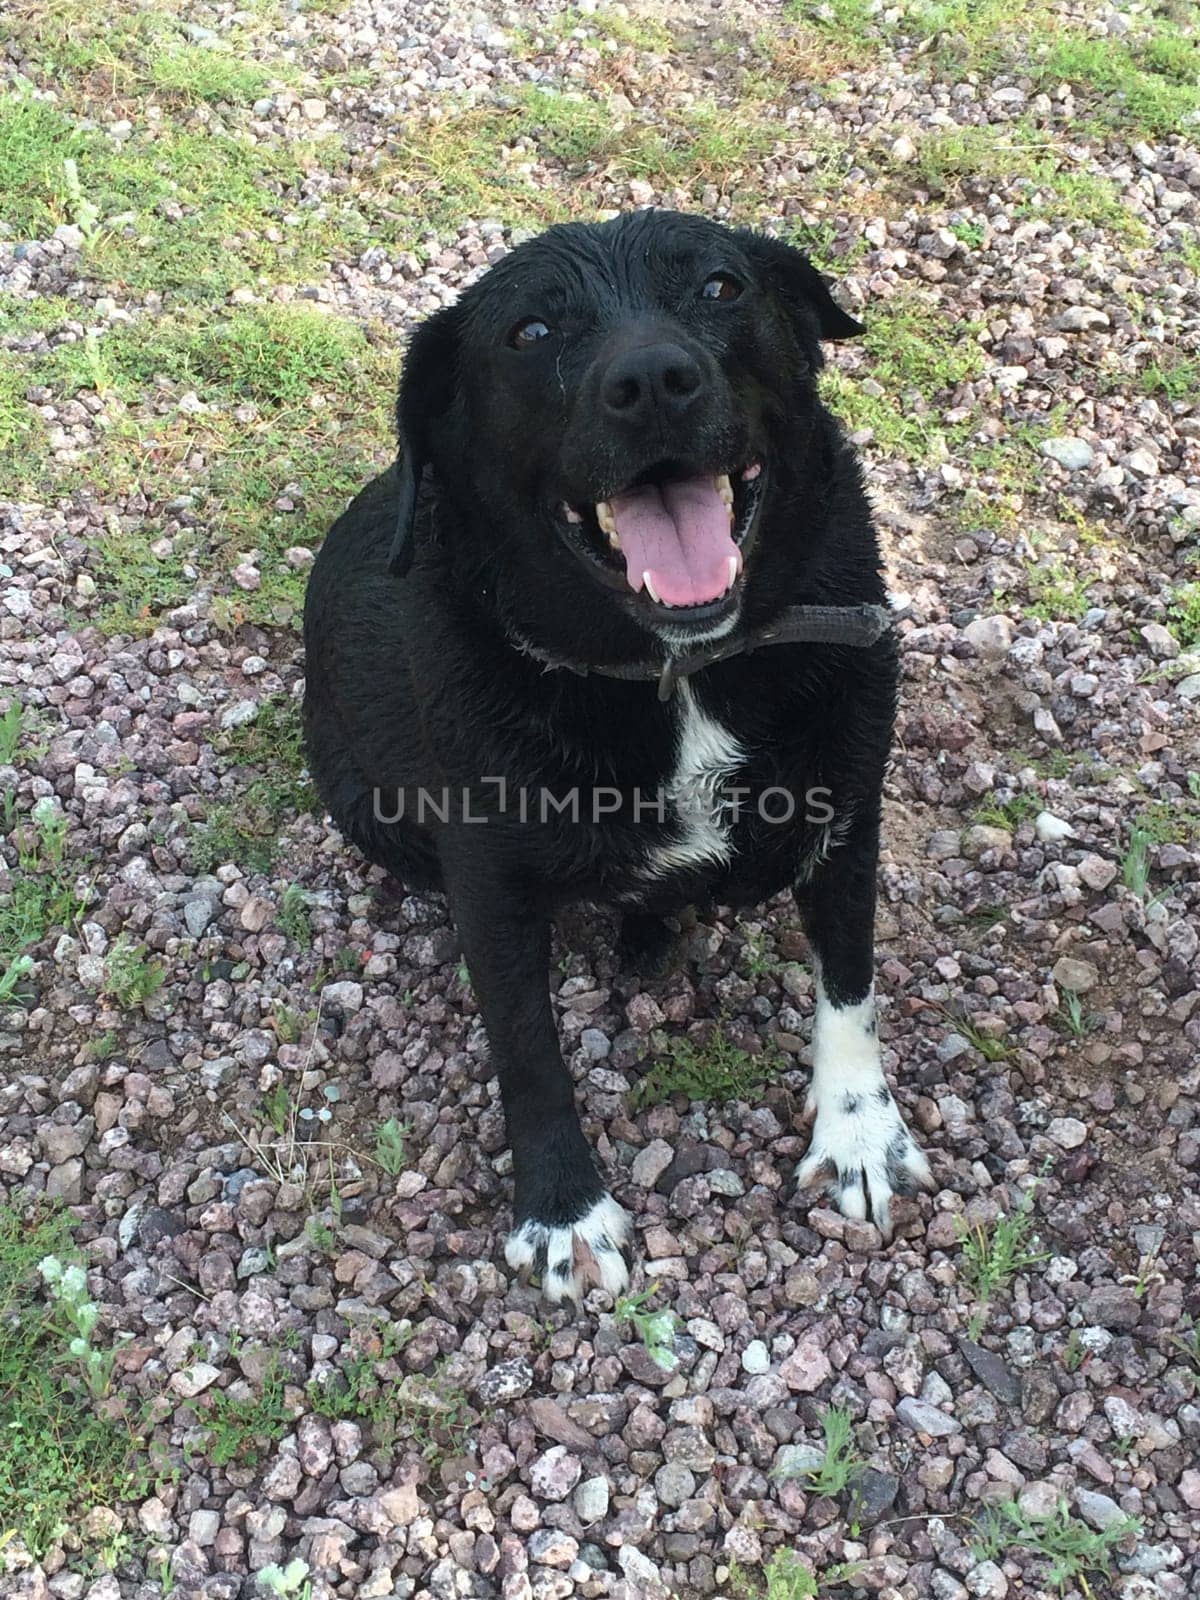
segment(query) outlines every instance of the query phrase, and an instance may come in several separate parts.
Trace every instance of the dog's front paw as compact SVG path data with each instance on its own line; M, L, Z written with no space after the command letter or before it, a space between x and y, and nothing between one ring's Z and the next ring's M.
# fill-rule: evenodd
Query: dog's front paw
M528 1217L509 1234L505 1249L506 1262L515 1270L528 1269L540 1275L543 1294L554 1303L567 1298L579 1303L589 1288L599 1285L615 1298L629 1286L630 1218L606 1192L572 1225L547 1224Z
M914 1142L885 1083L864 1092L845 1092L824 1103L810 1096L808 1110L817 1112L810 1149L796 1170L796 1181L802 1188L822 1184L845 1217L873 1220L885 1241L892 1237L891 1198L895 1195L911 1195L919 1188L933 1188L933 1180L926 1157Z

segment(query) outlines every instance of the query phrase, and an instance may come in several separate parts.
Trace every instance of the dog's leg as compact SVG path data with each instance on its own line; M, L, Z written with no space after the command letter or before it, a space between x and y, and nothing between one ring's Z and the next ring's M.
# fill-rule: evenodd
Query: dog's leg
M478 997L501 1090L514 1169L514 1226L506 1245L506 1259L513 1268L531 1267L540 1274L544 1293L552 1300L579 1299L593 1283L617 1295L628 1285L629 1218L604 1188L575 1110L572 1081L562 1059L549 998L550 921L509 882L488 881L478 863L448 872L451 901L473 987Z
M928 1163L906 1128L883 1074L876 1025L873 979L873 934L878 831L864 827L856 831L796 887L796 897L816 957L817 997L813 1036L813 1076L806 1109L815 1119L810 1150L795 1172L800 1186L824 1184L845 1216L861 1219L870 1216L886 1240L892 1235L890 1204L893 1194L911 1194L918 1187L933 1186Z

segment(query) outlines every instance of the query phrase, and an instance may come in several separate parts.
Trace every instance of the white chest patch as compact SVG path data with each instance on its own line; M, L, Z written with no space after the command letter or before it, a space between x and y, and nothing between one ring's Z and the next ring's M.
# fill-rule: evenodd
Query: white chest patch
M666 786L666 800L676 820L677 839L654 850L648 867L653 876L683 867L726 863L732 853L731 834L733 801L722 797L721 791L731 783L744 758L744 750L726 728L702 709L686 679L676 685L675 698L678 713L675 769Z

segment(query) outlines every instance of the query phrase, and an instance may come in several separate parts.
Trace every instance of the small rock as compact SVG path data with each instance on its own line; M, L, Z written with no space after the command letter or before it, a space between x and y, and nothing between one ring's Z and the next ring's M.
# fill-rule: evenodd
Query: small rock
M965 1338L958 1338L958 1348L977 1378L1005 1405L1014 1405L1020 1402L1021 1386L1018 1378L997 1354Z
M519 1356L499 1363L484 1373L477 1385L477 1393L483 1404L488 1407L510 1404L527 1393L534 1381L532 1367L525 1357Z
M1085 993L1095 987L1099 980L1098 970L1090 961L1064 956L1055 963L1052 972L1052 978L1059 987L1074 993Z
M363 986L358 982L343 980L323 986L321 993L322 1003L344 1014L353 1014L361 1010L363 1003Z
M1097 891L1101 891L1109 887L1119 874L1117 864L1097 855L1089 853L1082 858L1077 869L1081 881L1088 887Z
M1093 1288L1084 1299L1081 1310L1086 1321L1099 1327L1113 1330L1128 1331L1136 1327L1141 1317L1142 1306L1131 1287L1108 1284L1102 1284Z
M557 1568L568 1568L575 1560L578 1554L578 1543L574 1538L555 1528L544 1528L532 1533L528 1543L528 1553L531 1560L540 1565Z
M995 660L1002 659L1007 653L1015 636L1015 624L1006 616L997 614L990 616L976 618L963 628L963 635L982 658Z
M743 1370L752 1375L762 1375L770 1370L770 1354L764 1342L760 1340L753 1340L742 1353L741 1362Z
M1054 460L1067 470L1074 471L1088 467L1094 459L1094 450L1084 440L1070 436L1062 436L1045 439L1040 446L1041 453L1049 458Z
M1075 830L1071 824L1047 811L1042 811L1036 816L1034 826L1036 835L1043 843L1058 843L1075 836Z
M961 846L963 855L972 860L976 860L987 852L994 851L1000 854L1007 854L1012 849L1012 834L1004 829L984 824L974 824L966 830L962 838Z
M1088 1126L1078 1119L1071 1117L1059 1117L1051 1120L1047 1128L1048 1137L1065 1149L1075 1149L1084 1143L1088 1135Z
M1059 316L1054 325L1062 332L1083 332L1110 326L1110 320L1107 314L1097 308L1085 306L1071 306Z
M1173 659L1180 654L1180 644L1170 630L1160 623L1151 623L1141 628L1140 634L1155 659Z
M1124 1520L1125 1514L1117 1503L1110 1497L1099 1492L1077 1487L1074 1497L1080 1515L1091 1527L1101 1532L1111 1526ZM1200 1485L1200 1474L1192 1473L1196 1477ZM1200 1509L1200 1500L1195 1508Z
M990 1560L979 1563L965 1574L965 1583L969 1593L981 1600L1005 1600L1009 1592L1008 1581L1000 1567Z
M608 1512L610 1500L610 1491L608 1479L602 1476L597 1476L582 1481L575 1490L573 1502L575 1512L583 1526L589 1527L604 1519Z
M188 1537L201 1547L211 1546L215 1541L220 1527L220 1514L214 1510L199 1509L191 1514L188 1524Z
M1018 1503L1022 1511L1030 1518L1036 1520L1048 1519L1055 1513L1062 1497L1061 1492L1055 1484L1045 1481L1035 1481L1025 1485L1018 1494Z
M224 710L220 717L220 727L225 731L247 724L255 718L259 710L258 701L247 699L233 703Z
M810 1338L801 1342L793 1353L780 1367L780 1376L790 1389L803 1393L815 1393L832 1375L832 1366L820 1345Z
M252 932L261 932L267 925L273 916L275 908L270 901L260 896L251 896L242 907L239 919L242 929Z
M654 1483L660 1502L668 1507L677 1508L694 1495L696 1484L695 1477L689 1468L678 1462L668 1462L655 1473Z
M914 1431L929 1434L935 1437L947 1437L961 1431L962 1425L958 1420L930 1403L911 1397L904 1397L896 1407L897 1418Z
M562 1445L556 1445L534 1461L530 1469L530 1481L533 1491L540 1499L558 1502L566 1499L579 1480L582 1470L582 1463Z
M893 1474L868 1467L861 1472L855 1486L851 1506L853 1519L865 1527L871 1527L893 1508L900 1490L900 1478Z
M173 1374L170 1380L170 1387L184 1398L193 1398L212 1385L220 1375L220 1369L208 1363L200 1362Z
M671 1164L674 1157L674 1150L666 1141L659 1139L653 1141L638 1153L631 1163L630 1174L633 1182L643 1189L652 1189L662 1175Z
M304 1474L313 1478L322 1477L329 1467L333 1458L333 1449L330 1425L325 1417L313 1413L301 1418L297 1430L297 1443L299 1460Z

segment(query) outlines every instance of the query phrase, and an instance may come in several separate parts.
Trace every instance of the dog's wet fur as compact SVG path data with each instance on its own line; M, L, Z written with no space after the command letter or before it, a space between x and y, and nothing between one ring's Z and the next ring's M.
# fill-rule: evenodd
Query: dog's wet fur
M616 1293L627 1282L629 1220L607 1193L579 1123L547 992L551 917L564 901L604 902L624 912L628 948L661 962L667 941L663 920L691 905L752 905L792 887L814 952L819 983L810 1110L817 1120L799 1181L826 1184L843 1210L891 1232L890 1198L930 1179L883 1079L874 1019L872 944L881 788L894 722L898 661L890 633L868 648L786 643L703 667L663 703L654 685L570 670L661 663L701 641L766 626L788 605L887 603L877 542L854 453L817 393L822 342L861 333L803 254L779 240L674 213L645 211L596 225L564 224L520 246L414 334L399 387L399 461L363 489L330 532L312 571L305 612L307 751L318 792L347 838L407 886L446 890L487 1030L515 1164L510 1264L537 1269L551 1298L577 1297L593 1282ZM578 815L528 804L522 819L515 796L578 794ZM648 809L643 798L690 783L709 800ZM791 821L768 820L784 808L757 804L773 788L801 798ZM722 524L711 487L727 476L734 501ZM715 783L738 786L737 811L711 800ZM437 801L415 816L418 789Z

